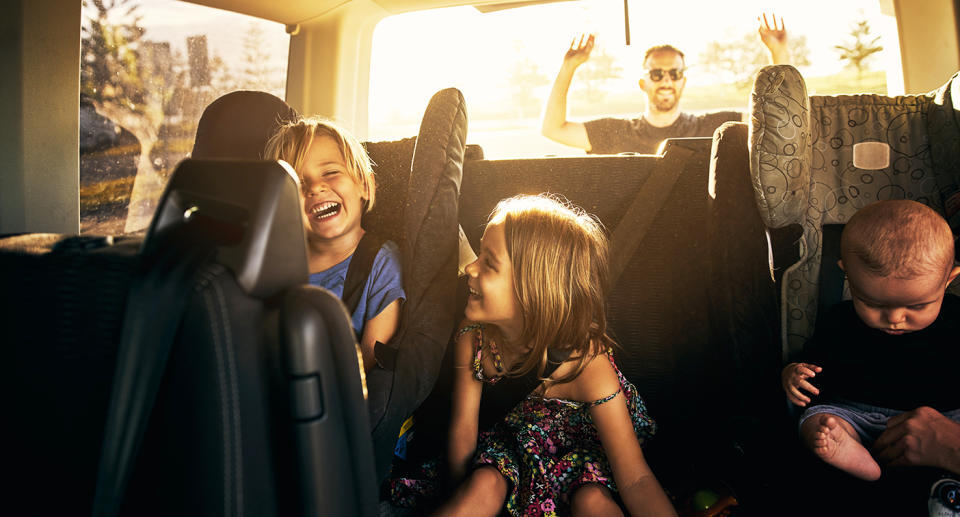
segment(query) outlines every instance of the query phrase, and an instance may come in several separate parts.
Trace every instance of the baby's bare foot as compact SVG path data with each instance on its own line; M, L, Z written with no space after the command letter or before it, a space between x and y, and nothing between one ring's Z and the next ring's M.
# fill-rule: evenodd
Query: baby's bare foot
M870 481L877 480L881 474L881 469L865 447L848 434L836 417L828 415L821 419L820 424L813 434L811 446L813 452L827 463L848 473L859 478Z

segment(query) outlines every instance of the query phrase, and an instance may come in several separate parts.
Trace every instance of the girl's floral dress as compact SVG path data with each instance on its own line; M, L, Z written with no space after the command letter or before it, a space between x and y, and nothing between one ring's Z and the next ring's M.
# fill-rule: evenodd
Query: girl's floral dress
M619 378L620 390L602 399L591 402L581 402L530 395L509 412L505 419L486 432L480 434L474 466L493 465L510 481L510 489L506 502L506 509L512 515L537 516L552 516L569 513L568 497L574 488L585 483L599 483L616 492L611 468L603 451L589 412L591 407L611 401L620 391L624 394L636 436L642 443L654 435L655 426L634 386L626 380L614 363L612 354L607 354Z
M529 395L507 413L506 417L479 436L473 467L489 465L496 467L510 483L510 489L506 501L506 511L513 516L552 516L569 514L569 494L577 487L585 483L599 483L616 492L611 468L601 445L589 411L591 407L611 401L621 391L624 395L637 439L642 443L654 434L655 426L634 386L618 371L611 352L607 355L619 378L619 391L590 403ZM434 483L405 479L392 482L392 498L396 504L405 499L408 507L413 502L411 491L421 496L434 492ZM422 466L426 478L435 478L437 463L433 461ZM462 329L458 334L472 330L483 332L476 325ZM490 384L498 379L481 379ZM477 339L478 350L483 345Z

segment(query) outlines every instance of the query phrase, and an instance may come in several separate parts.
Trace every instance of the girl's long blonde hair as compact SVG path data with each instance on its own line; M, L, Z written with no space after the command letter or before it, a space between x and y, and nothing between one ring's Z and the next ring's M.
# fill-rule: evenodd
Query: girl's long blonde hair
M506 375L518 376L535 370L542 379L547 363L549 349L568 352L578 363L571 373L555 381L559 383L571 381L580 374L590 360L614 344L606 333L606 295L609 274L607 238L598 220L558 196L543 194L536 196L519 196L502 200L492 212L488 224L503 224L507 252L512 265L515 289L524 321L521 342L530 349L522 361L510 368Z
M370 211L373 207L375 199L376 185L371 161L364 147L351 133L331 120L316 116L303 118L281 125L274 135L267 142L263 155L266 160L286 160L298 174L306 154L316 137L325 136L332 138L336 143L342 155L349 174L366 195L365 211Z

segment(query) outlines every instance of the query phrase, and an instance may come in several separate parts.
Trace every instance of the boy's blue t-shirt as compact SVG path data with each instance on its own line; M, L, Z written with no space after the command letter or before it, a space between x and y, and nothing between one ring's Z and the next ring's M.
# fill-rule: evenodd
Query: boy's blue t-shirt
M398 299L405 299L405 293L402 286L402 271L398 246L393 242L388 240L382 245L375 258L355 312L351 316L352 325L358 336L362 336L365 324L369 320L380 314L389 304ZM348 258L328 269L309 276L309 283L329 290L338 297L342 297L346 275L353 254Z

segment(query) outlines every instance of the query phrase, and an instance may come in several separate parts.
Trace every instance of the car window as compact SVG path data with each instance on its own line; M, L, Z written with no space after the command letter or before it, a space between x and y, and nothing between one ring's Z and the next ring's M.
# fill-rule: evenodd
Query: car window
M416 134L422 110L433 93L445 87L457 87L465 94L469 118L468 142L481 145L487 158L583 155L583 151L554 142L540 135L540 116L562 59L573 38L583 33L596 34L596 45L589 61L576 71L568 97L568 120L580 122L605 116L634 118L644 111L645 97L637 85L645 49L668 42L686 53L687 82L681 103L683 110L698 113L717 110L746 110L753 74L767 62L768 54L757 36L758 20L770 2L753 1L737 2L734 9L729 3L698 0L675 0L666 5L630 2L630 45L626 44L623 3L600 0L581 0L483 12L469 6L401 14L381 20L374 32L369 105L369 139L388 140ZM807 80L810 94L861 93L903 93L894 13L883 13L877 0L810 0L774 13L785 20L795 64ZM839 47L851 49L847 58Z
M192 148L197 122L205 106L224 93L238 89L257 89L284 96L289 38L283 25L225 11L174 0L84 0L82 4L82 50L80 64L80 179L81 233L114 234L137 232L147 227L169 175Z

